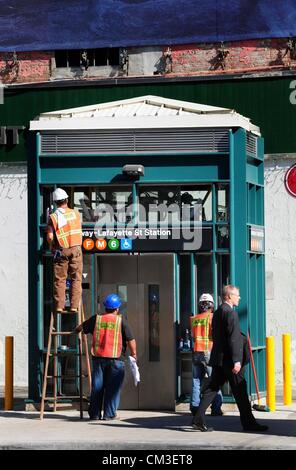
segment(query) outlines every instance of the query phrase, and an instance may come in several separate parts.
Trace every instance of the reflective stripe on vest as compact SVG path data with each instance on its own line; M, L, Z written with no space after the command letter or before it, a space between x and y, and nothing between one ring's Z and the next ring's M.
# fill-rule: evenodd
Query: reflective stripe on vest
M51 214L50 217L52 221L55 232L59 245L63 248L67 248L83 244L82 243L82 237L81 222L80 217L78 212L70 208L66 208L64 215L65 219L67 220L67 224L59 229L58 226L58 218L56 213Z
M93 335L92 349L91 352L93 356L112 358L119 358L121 354L122 348L122 335L121 333L122 317L119 315L104 313L106 314L101 315L97 315L96 323Z
M213 314L210 312L206 312L190 317L192 336L194 343L194 352L209 351L212 349L212 318Z

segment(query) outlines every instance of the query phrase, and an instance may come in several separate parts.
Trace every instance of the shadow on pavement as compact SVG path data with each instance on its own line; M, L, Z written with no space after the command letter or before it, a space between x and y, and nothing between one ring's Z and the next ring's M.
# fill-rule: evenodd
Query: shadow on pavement
M64 415L60 413L48 412L45 413L43 422L46 424L46 420L58 420L67 421L73 423L84 423L93 426L98 426L102 427L106 426L124 429L133 426L144 429L162 429L199 434L199 432L192 429L191 424L192 418L190 414L178 413L173 415L169 411L166 416L162 410L161 416L151 416L124 418L113 421L105 421L101 420L95 421L89 421L86 415L82 421L79 416L79 412L73 416ZM296 429L295 420L287 418L285 419L263 419L257 416L256 418L260 424L265 424L269 426L268 431L263 433L251 433L255 435L296 437ZM206 419L207 425L214 428L214 431L220 432L239 433L244 433L238 416L232 416L212 417L207 414ZM14 412L0 411L0 418L30 420L40 421L39 412Z
M31 420L40 421L40 414L37 412L25 412L5 411L1 411L0 414L0 418L5 418L10 419L8 418L21 419L27 419ZM86 421L86 417L82 421L79 416L79 411L76 416L70 416L59 414L50 411L44 413L44 422L49 419L60 420L64 420L74 422L79 421L77 422Z
M250 433L243 431L240 422L239 417L235 416L225 416L221 417L215 417L207 416L206 421L207 425L214 428L214 431L223 432L265 435L296 437L296 428L294 420L284 419L257 419L258 423L268 425L269 427L268 431L259 433ZM119 428L127 428L132 424L140 428L155 429L167 429L177 431L193 433L199 434L199 432L194 430L191 426L192 417L189 415L179 415L171 416L149 417L124 419L110 422L98 421L89 423L90 425L99 426L113 426Z

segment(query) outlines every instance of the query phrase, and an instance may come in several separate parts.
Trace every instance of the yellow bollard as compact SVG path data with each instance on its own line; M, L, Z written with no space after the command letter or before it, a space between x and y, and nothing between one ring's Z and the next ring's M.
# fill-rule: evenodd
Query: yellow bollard
M282 336L283 344L282 342L283 348L283 399L284 405L290 405L292 402L292 382L291 363L291 359L290 355L291 351L291 339L290 334L283 334Z
M8 411L9 410L13 410L13 337L8 335L5 339L5 387L4 406L4 410Z
M267 399L267 404L271 412L276 410L276 405L275 382L275 373L274 350L274 337L271 336L266 338L266 377Z

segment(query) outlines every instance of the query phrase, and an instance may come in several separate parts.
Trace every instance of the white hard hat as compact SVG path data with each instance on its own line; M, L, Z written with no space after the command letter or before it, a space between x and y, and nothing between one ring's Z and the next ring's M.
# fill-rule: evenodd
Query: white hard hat
M212 295L207 293L205 293L201 295L199 299L199 302L203 302L208 301L214 303L214 301Z
M68 198L68 194L62 189L61 188L57 188L53 193L53 201L59 201L64 200Z

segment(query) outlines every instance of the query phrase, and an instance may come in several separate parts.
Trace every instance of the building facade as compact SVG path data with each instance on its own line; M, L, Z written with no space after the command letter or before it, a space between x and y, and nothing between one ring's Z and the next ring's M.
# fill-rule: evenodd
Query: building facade
M87 58L89 62L86 68L82 61L82 51L39 52L2 53L0 64L2 82L6 84L4 92L4 103L0 106L1 146L1 211L2 217L1 246L2 254L1 285L6 287L0 303L1 315L8 320L1 325L0 346L3 352L4 335L16 335L16 385L27 385L28 321L29 314L27 300L28 296L27 219L28 215L27 196L27 158L34 158L28 149L31 144L28 131L29 121L44 112L108 102L146 95L155 95L168 98L234 109L259 126L265 141L265 183L266 271L266 334L275 336L277 383L282 383L281 333L291 332L292 338L292 362L296 363L296 331L292 313L296 308L294 295L295 251L294 222L296 209L295 200L286 190L284 182L286 170L295 163L296 143L293 131L296 108L295 90L296 82L294 70L295 58L292 49L288 47L288 38L217 43L196 44L166 47L120 48L109 50L90 49ZM0 377L3 377L3 365L0 361ZM296 379L294 366L293 377L294 384Z

